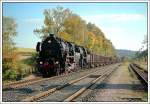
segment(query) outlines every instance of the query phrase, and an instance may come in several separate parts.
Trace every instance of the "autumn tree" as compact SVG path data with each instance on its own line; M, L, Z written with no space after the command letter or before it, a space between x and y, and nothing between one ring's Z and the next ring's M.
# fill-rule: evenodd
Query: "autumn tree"
M2 23L3 27L2 25L3 32L2 33L3 39L2 44L3 42L2 55L3 53L2 61L3 61L2 65L3 69L2 68L3 74L3 78L7 78L12 79L16 78L16 71L14 70L16 67L15 60L16 62L15 46L15 42L14 44L13 39L17 34L17 30L16 32L17 25L14 19L10 17L3 17L3 25Z
M62 7L58 6L54 9L45 9L43 14L44 14L45 17L44 22L44 27L43 25L41 29L36 29L35 28L34 33L38 33L36 34L40 35L41 38L47 37L49 33L53 33L57 35L64 30L64 22L66 18L71 15L71 11L69 9L65 9Z
M83 45L84 45L84 43L86 38L85 34L86 36L86 24L84 20L82 20L82 18L75 14L72 14L72 15L68 17L64 23L65 32L71 35L72 39L72 41L76 43L76 44Z
M61 38L65 40L70 42L74 42L74 43L85 47L94 52L98 54L104 55L115 56L115 49L111 42L106 39L104 34L99 27L98 27L94 24L90 23L86 23L80 16L74 13L71 10L67 9L62 8L64 7L57 6L56 8L52 9L45 9L44 12L45 19L44 20L44 26L41 27L41 29L35 29L34 32L40 34L40 36L42 39L48 36L48 33L52 33L56 34L56 36Z

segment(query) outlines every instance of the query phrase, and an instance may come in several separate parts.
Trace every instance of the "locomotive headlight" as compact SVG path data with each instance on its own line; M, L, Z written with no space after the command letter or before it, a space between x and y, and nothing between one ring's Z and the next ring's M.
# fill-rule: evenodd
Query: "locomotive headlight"
M40 64L43 64L42 60L41 62L40 60Z
M51 40L48 40L48 43L51 43Z
M57 62L56 60L56 64L59 64L58 60Z

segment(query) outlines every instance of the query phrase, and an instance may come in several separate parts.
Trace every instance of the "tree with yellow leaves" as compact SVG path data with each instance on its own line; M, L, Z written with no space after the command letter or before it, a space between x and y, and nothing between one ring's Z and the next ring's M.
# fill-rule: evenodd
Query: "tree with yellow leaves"
M116 54L114 50L116 50L115 49L111 42L105 38L104 34L99 27L98 27L94 24L90 23L86 24L86 21L85 21L78 15L74 13L72 13L72 11L68 9L64 9L63 7L59 7L59 6L53 9L45 9L44 12L45 19L44 20L44 27L43 25L41 29L35 29L34 32L40 34L40 36L42 39L46 37L47 37L50 32L55 33L57 37L59 37L65 40L70 42L74 42L74 43L85 47L91 50L95 53L107 56L113 56Z
M13 41L13 36L14 38L17 34L17 33L16 29L17 25L14 19L10 17L3 17L3 30L2 34L3 38L2 44L3 42L2 55L3 53L2 62L2 67L3 77L4 81L6 79L15 79L17 77L16 70L15 71L16 67L16 57L17 55L15 53L15 43Z

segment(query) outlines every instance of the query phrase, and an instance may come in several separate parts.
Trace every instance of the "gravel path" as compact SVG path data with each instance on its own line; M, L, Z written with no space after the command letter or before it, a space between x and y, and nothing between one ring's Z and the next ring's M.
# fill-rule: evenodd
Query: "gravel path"
M54 79L49 79L51 80L44 81L30 85L26 86L22 88L16 89L9 89L3 90L2 95L2 101L5 102L18 102L27 97L32 96L39 93L47 90L54 87L65 84L65 83L70 81L74 79L76 79L87 74L91 73L95 71L100 70L107 67L111 67L112 65L107 66L93 69L89 69L81 70L75 73L73 73L63 76L58 77ZM115 65L112 66L115 66L119 64L115 64Z
M89 101L90 102L106 102L104 101L111 102L130 102L136 102L147 101L147 93L148 92L144 91L144 87L140 82L135 75L132 75L130 71L128 69L128 64L124 64L115 71L105 80L101 83L100 82L95 85L92 90L89 90L82 95L77 99L74 101L80 101L85 102Z

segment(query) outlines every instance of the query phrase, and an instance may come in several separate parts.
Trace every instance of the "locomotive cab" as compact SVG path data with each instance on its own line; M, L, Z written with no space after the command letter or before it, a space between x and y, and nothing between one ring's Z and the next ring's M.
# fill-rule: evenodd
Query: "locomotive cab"
M41 42L37 42L36 49L37 52L41 51Z

